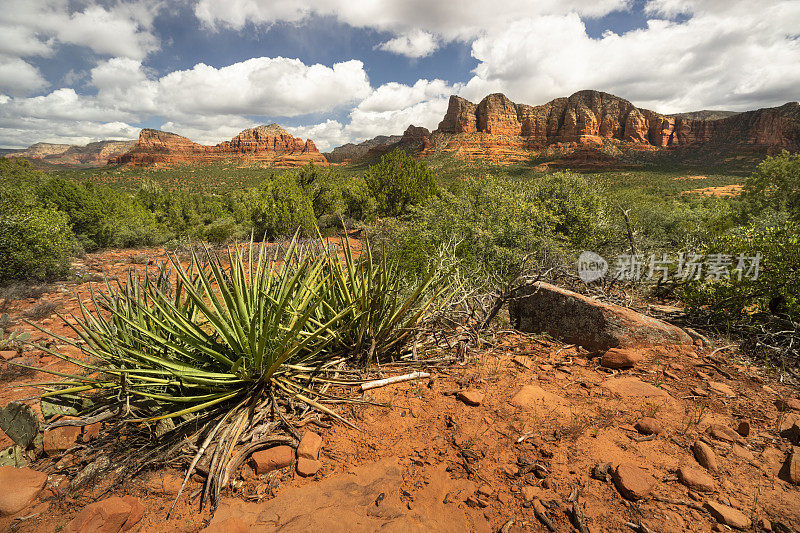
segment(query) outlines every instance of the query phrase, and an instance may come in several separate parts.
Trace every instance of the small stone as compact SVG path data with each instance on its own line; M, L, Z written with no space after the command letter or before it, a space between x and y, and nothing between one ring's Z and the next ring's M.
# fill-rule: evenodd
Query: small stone
M539 487L527 485L522 488L521 492L524 502L530 502L534 500L540 496L541 492Z
M313 432L306 431L301 439L297 449L297 458L305 458L314 460L318 459L320 450L323 444L323 440L321 436Z
M128 531L134 526L143 518L145 510L144 506L139 499L130 495L126 495L121 498L131 506L131 511L127 519L122 528L123 531Z
M494 490L489 485L485 484L479 487L477 491L479 495L486 497L490 497L494 494Z
M707 432L712 438L726 442L737 442L741 441L741 436L734 430L726 426L719 424L713 424L708 427Z
M718 471L718 464L715 452L705 443L698 440L693 444L691 448L696 459L700 465L713 472Z
M0 471L0 515L9 515L14 514L28 506L39 494L44 487L48 478L47 474L28 468L18 468L10 466L1 466Z
M305 457L298 457L296 469L298 474L304 477L314 476L320 469L323 464L318 460Z
M0 359L7 361L12 359L18 356L18 352L15 350L2 350L4 351L0 351Z
M749 420L741 420L738 425L736 430L739 435L745 438L749 436L751 428Z
M714 491L715 487L714 479L702 470L686 466L682 466L677 471L678 477L680 482L689 488L701 492L710 492Z
M532 364L529 358L521 356L514 356L513 358L512 356L512 361L517 364L526 369L530 369L532 365Z
M715 519L720 523L738 529L745 529L749 528L751 521L745 514L738 510L713 500L708 500L704 506Z
M667 366L671 369L676 371L680 371L684 370L684 366L680 363L672 362Z
M775 401L775 405L779 411L785 411L789 410L796 411L800 411L800 400L792 398L786 399L782 398Z
M691 389L691 393L696 396L702 397L706 397L708 396L708 392L698 387L695 387Z
M518 475L519 471L519 469L516 465L512 464L507 464L502 468L502 472L507 476L512 478Z
M640 433L646 435L655 434L657 435L661 433L663 429L661 423L657 419L650 417L645 417L636 422L635 429Z
M763 531L771 532L772 530L772 525L770 520L762 517L759 522L760 529Z
M624 369L631 368L642 360L642 354L638 350L630 349L612 348L605 352L601 358L600 365L607 368L618 369Z
M482 392L475 390L465 390L457 393L457 399L470 406L479 406L482 402L484 398L484 394Z
M708 381L708 386L710 390L719 394L730 397L737 395L731 387L724 383L715 381Z
M788 455L778 476L786 481L795 485L800 485L800 447L793 447L792 451Z
M655 478L639 467L631 463L622 463L615 468L613 475L613 479L616 487L623 497L630 500L636 500L646 497L653 489L656 482Z
M154 472L148 477L145 485L148 491L155 494L170 496L176 496L180 490L183 483L184 477L174 472L167 470Z
M81 428L76 426L62 426L44 432L43 439L43 447L45 454L51 457L58 455L74 446L79 438L81 432Z
M133 515L135 510L131 504L131 500L127 500L115 496L87 505L65 528L66 532L83 533L115 533L122 531L128 520ZM131 527L136 524L130 524Z
M291 446L276 446L271 448L255 452L251 455L249 463L258 475L264 474L274 470L290 466L294 463L295 451Z
M489 506L488 502L476 496L472 495L467 498L466 503L472 507L485 508Z

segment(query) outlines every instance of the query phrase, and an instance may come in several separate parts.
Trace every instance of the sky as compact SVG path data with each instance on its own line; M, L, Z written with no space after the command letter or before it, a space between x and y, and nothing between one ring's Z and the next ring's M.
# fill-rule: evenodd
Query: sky
M435 130L453 93L476 102L492 92L502 92L516 102L535 105L585 89L598 89L628 99L638 106L666 113L706 109L747 110L800 100L800 0L404 0L0 0L0 148L20 148L39 142L79 144L108 139L135 139L144 126L174 132L204 144L216 144L256 125L277 122L296 136L313 139L321 151L382 135L400 134L411 124Z

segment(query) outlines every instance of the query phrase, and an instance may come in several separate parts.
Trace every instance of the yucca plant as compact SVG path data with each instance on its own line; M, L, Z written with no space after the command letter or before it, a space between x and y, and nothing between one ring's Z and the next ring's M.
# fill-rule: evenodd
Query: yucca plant
M365 241L358 257L354 256L349 240L345 238L342 247L342 259L335 251L327 250L326 271L331 274L324 278L324 290L326 305L320 307L322 321L329 321L334 317L342 315L333 344L336 352L359 356L368 364L375 358L388 353L406 341L422 319L432 313L452 295L452 280L442 269L440 264L435 264L419 277L408 279L408 273L400 269L398 261L389 258L383 248L376 257L369 241Z
M192 253L188 268L175 256L153 276L130 273L125 283L106 282L105 291L93 292L89 307L81 303L81 315L68 323L78 339L54 335L60 342L79 348L86 357L76 358L43 348L83 369L83 373L59 374L65 381L40 385L47 388L42 400L74 404L86 423L104 419L118 420L99 444L125 443L120 452L127 460L132 474L151 463L168 460L188 445L193 455L185 480L205 453L211 459L204 496L215 504L231 473L251 451L275 442L290 442L298 436L291 421L297 402L348 423L328 406L331 402L352 401L328 392L331 385L345 386L362 383L364 355L379 356L398 346L430 311L447 296L449 288L438 268L415 282L405 282L396 265L383 254L376 260L368 243L358 258L346 243L343 260L320 239L319 246L300 246L295 236L282 256L267 257L266 244L229 248L226 262L211 252ZM273 434L281 424L292 437ZM264 421L277 415L278 421L268 424Z

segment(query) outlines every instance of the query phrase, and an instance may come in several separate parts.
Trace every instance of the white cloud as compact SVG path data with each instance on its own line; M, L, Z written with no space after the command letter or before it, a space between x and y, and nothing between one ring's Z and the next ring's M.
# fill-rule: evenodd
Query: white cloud
M229 0L223 3L216 0L199 0L195 7L195 15L211 29L228 28L241 29L249 23L268 26L279 21L299 23L313 16L331 16L348 25L391 32L398 37L383 44L383 49L412 57L420 57L431 53L437 45L437 40L470 40L492 29L499 29L517 19L553 14L577 13L584 16L601 16L628 6L631 0L508 0L500 4L483 0L464 0L441 2L426 0L411 0L400 2L393 0L374 0L367 2L354 2L350 0Z
M377 48L386 51L412 58L426 57L435 51L438 47L437 37L427 32L417 29L380 44Z
M500 31L490 32L472 43L472 55L480 62L462 95L476 101L491 92L502 91L515 101L536 104L583 89L599 89L627 98L636 104L664 112L675 112L711 107L741 110L780 104L797 97L796 87L800 84L800 41L788 36L796 33L800 14L800 2L773 1L754 10L746 2L726 2L729 8L716 11L700 8L701 2L679 2L659 0L659 9L674 13L687 8L694 14L686 22L652 19L646 27L620 35L608 32L599 39L590 39L580 18L573 14L520 20Z
M11 95L20 95L29 94L48 86L49 84L43 77L37 68L23 60L18 58L11 58L6 56L0 55L0 90Z
M153 20L160 6L159 0L137 0L104 5L96 2L79 2L79 9L70 9L70 2L66 0L4 0L3 8L0 12L0 52L19 57L51 55L58 44L68 44L84 46L99 54L131 57L140 59L158 48L158 41L152 32Z

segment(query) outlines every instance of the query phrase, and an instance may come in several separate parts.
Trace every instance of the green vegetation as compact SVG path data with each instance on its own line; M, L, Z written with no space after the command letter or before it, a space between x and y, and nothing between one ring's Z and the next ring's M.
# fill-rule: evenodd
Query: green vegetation
M375 258L368 247L356 261L347 245L344 264L320 242L318 247L300 247L294 238L283 255L267 258L267 245L252 244L246 249L229 249L225 262L208 250L202 259L193 253L190 268L184 268L176 257L154 277L139 277L130 273L126 285L107 285L107 291L93 294L94 309L108 309L107 315L83 309L83 315L72 328L80 340L62 339L91 357L90 362L46 350L90 372L71 375L42 396L56 402L82 405L79 414L87 416L104 409L123 414L128 420L155 423L160 439L152 441L145 427L146 455L126 444L122 456L141 465L142 457L168 455L189 435L204 434L205 442L216 441L206 489L214 506L221 487L227 483L227 468L237 444L261 421L257 418L289 399L341 419L328 405L340 399L328 387L359 383L357 376L341 378L344 363L384 359L449 293L446 281L429 292L433 281L443 279L437 265L417 281L407 280L385 254ZM135 424L116 424L109 433L136 432ZM195 463L205 453L205 444L195 456Z

